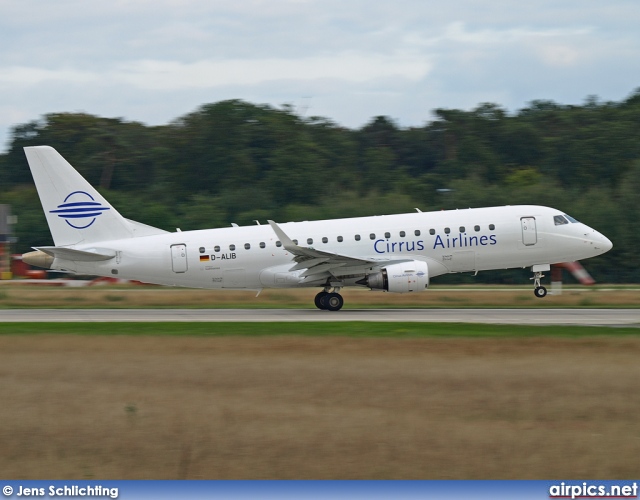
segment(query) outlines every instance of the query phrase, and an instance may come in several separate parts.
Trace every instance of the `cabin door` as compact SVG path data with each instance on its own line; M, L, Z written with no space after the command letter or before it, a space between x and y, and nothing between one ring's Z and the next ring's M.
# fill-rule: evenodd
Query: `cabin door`
M536 219L533 217L521 217L522 237L522 241L525 246L531 246L537 244L537 238Z
M184 273L188 270L187 259L187 253L185 244L177 244L171 246L172 269L174 273Z

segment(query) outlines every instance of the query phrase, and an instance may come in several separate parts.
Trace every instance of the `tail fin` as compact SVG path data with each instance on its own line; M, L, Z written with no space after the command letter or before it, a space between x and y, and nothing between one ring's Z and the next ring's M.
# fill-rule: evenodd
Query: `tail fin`
M24 147L25 152L47 220L56 247L135 237L135 231L131 224L123 217L54 149L48 146Z

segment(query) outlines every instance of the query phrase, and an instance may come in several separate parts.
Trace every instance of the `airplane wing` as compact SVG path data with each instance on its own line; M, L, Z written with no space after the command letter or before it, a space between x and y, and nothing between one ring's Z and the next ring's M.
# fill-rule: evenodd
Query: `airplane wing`
M338 277L346 275L360 274L364 275L366 271L382 264L405 262L411 259L365 258L360 258L319 250L309 247L298 246L274 221L270 220L268 222L285 249L294 255L293 259L296 263L289 271L305 270L299 275L303 278L302 283L323 281L332 276Z

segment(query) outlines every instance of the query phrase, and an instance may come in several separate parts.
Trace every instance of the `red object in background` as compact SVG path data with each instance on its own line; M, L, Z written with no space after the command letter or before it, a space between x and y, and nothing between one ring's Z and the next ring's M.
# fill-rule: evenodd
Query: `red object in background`
M552 267L552 281L562 281L561 268L564 268L570 271L573 276L583 285L593 285L595 281L582 265L578 261L574 262L569 262L557 264Z
M13 274L13 276L30 277L28 271L31 270L31 266L23 262L21 255L12 255L11 260L11 271ZM46 273L44 270L43 272L46 277Z
M11 271L14 277L20 277L34 279L47 279L47 271L42 269L34 268L24 262L23 261L21 255L12 255L11 260Z

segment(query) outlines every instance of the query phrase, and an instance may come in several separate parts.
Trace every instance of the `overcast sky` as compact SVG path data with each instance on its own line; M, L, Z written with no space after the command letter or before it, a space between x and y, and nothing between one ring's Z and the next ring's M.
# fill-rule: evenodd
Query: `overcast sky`
M323 116L348 127L360 127L376 115L388 115L401 126L419 126L433 119L433 108L471 109L484 102L498 103L513 113L535 99L551 99L563 104L581 104L589 94L618 102L640 86L640 5L637 0L529 0L523 3L510 0L234 0L115 0L92 2L85 0L0 0L0 152L6 148L12 126L34 120L49 112L81 112L159 125L195 110L201 104L237 98L255 103L292 104L301 114Z

